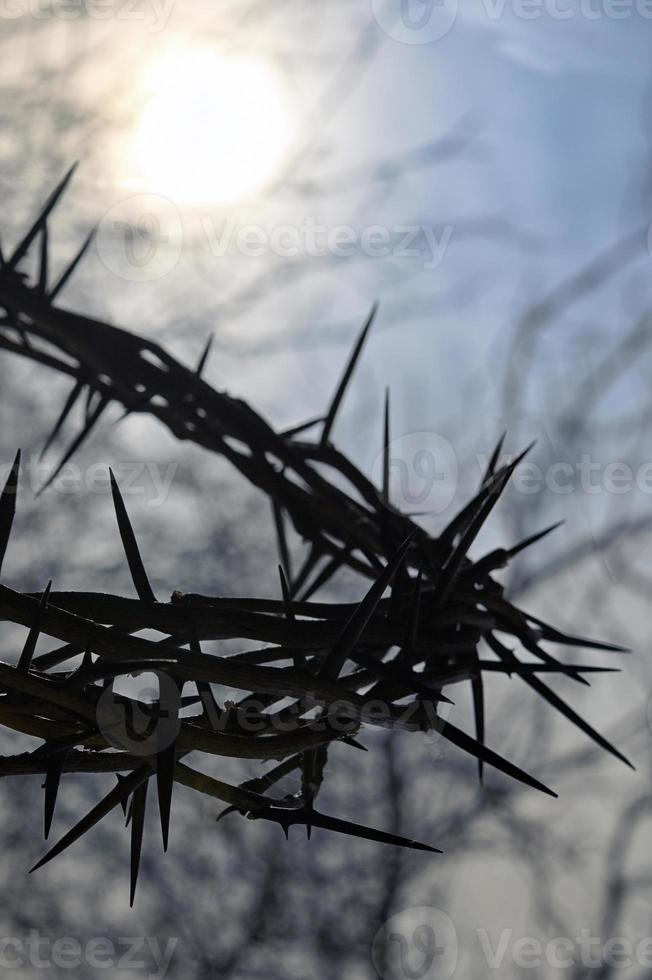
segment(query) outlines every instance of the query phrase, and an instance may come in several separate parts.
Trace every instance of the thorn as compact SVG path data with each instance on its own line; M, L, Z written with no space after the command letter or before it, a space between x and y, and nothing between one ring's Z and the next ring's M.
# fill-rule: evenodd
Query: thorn
M375 318L378 308L377 301L373 306L365 324L359 336L334 395L324 423L321 438L321 444L326 445L329 440L330 434L343 398L371 327Z

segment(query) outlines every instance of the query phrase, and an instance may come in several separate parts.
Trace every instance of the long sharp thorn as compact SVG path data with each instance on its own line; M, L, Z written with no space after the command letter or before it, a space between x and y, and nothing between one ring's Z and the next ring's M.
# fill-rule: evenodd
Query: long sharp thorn
M486 520L498 501L507 484L510 477L515 469L532 447L533 443L509 464L499 471L485 487L477 499L475 507L462 531L459 542L451 553L440 575L433 598L433 606L435 610L440 609L456 577L462 562L466 556L469 549Z
M77 435L60 461L45 483L39 490L37 495L41 494L52 484L68 461L85 440L91 432L108 403L107 399L103 398L93 412L78 435Z
M350 736L345 736L341 741L346 744L359 750L367 752L368 748L356 739Z
M144 780L148 778L151 771L149 764L143 764L123 779L85 816L68 832L30 869L30 873L43 866L66 849L80 838L116 806Z
M514 779L556 798L556 793L521 769L461 730L451 724L440 719L435 728L445 738L463 750L488 764Z
M507 434L505 430L500 437L490 459L481 484L484 485L486 481L492 477L495 472L505 440Z
M598 745L631 768L635 769L631 761L590 725L535 675L521 673L522 679L545 700L556 709ZM509 650L493 635L488 634L487 641L490 647L505 664L517 667L521 664L513 653Z
M402 544L375 581L348 621L339 639L329 653L322 666L320 672L321 676L333 680L337 679L349 654L358 642L368 622L372 616L385 590L402 564L414 538L416 528Z
M272 499L272 509L277 539L280 561L288 577L292 580L292 569L284 518L282 509L276 500Z
M528 613L526 618L538 626L542 632L542 638L550 641L572 646L582 647L610 652L623 653L630 653L629 649L619 645L587 638L578 637L568 634L556 629L538 618Z
M260 817L280 823L285 830L290 824L307 824L309 819L311 826L362 839L434 853L442 853L438 849L411 839L371 828L351 821L347 821L320 813L312 808L308 814L304 807L296 812L285 810L281 813L274 813L274 807L266 811L261 811Z
M52 584L51 579L46 588L42 594L32 627L31 627L17 666L17 670L22 673L28 673L40 634L41 614L47 605Z
M325 421L325 416L320 416L298 424L289 427L283 430L279 433L282 438L291 438L304 432Z
M21 451L18 450L8 478L0 498L0 573L8 544L15 514L17 490L20 467Z
M390 490L389 486L390 480L390 395L388 387L385 394L384 415L383 440L383 457L382 480L382 495L384 503L388 506Z
M508 556L512 558L533 544L541 540L564 524L565 520L561 520L530 536L508 550Z
M204 369L208 357L214 340L214 336L212 333L208 338L196 368L195 373L197 378L200 378Z
M131 841L130 870L130 907L133 907L138 876L143 837L148 781L145 781L133 791L132 802Z
M10 269L14 269L24 257L38 234L41 230L51 212L64 192L74 173L78 163L75 163L56 187L49 197L42 211L26 235L14 251L6 264Z
M537 677L531 675L523 675L523 680L578 728L597 744L633 770L636 768L629 759L590 725Z
M316 592L337 572L344 562L344 558L339 554L333 557L322 569L312 582L305 588L301 597L303 601L307 601Z
M64 287L76 269L78 265L86 253L93 241L97 230L94 227L87 236L81 247L67 267L64 270L54 286L50 290L48 298L51 304Z
M43 458L51 446L58 435L81 393L84 386L82 381L77 381L67 398L62 410L58 418L39 455L39 459Z
M484 513L484 520L499 498L515 468L533 447L536 442L532 442L518 457L495 473L484 483L474 498L466 504L447 526L439 537L442 542L451 544L457 535L461 534L478 515ZM482 510L487 507L486 513Z
M359 336L334 395L325 420L321 438L322 446L327 444L341 403L362 350L368 334L377 313L378 303L375 302Z
M530 536L509 549L497 549L484 556L469 569L469 574L478 582L483 576L499 568L505 567L507 563L523 550L542 539L563 524L562 520Z
M46 774L44 784L45 795L44 808L44 836L46 840L48 839L54 814L60 781L65 761L68 751L55 752L48 758Z
M118 485L112 470L109 469L111 488L115 511L120 535L134 585L139 598L142 602L156 602L138 547L131 523Z
M168 845L172 795L176 762L176 739L172 744L156 754L157 768L156 772L159 808L163 846L163 850L167 851Z
M126 794L119 802L125 818L127 818L128 814L128 804L129 800ZM120 786L126 777L119 773L115 773L117 781Z
M238 808L234 806L228 806L220 812L216 818L216 822L220 822L223 818L231 814L231 813L238 812Z
M44 297L46 293L47 288L49 255L48 240L48 227L47 222L43 222L40 239L41 244L39 262L39 276L37 288L40 297Z
M471 681L476 732L476 738L479 743L484 745L485 737L484 688L482 675L480 673ZM483 768L484 764L482 758L477 758L479 782L483 783Z
M521 662L505 664L497 663L493 661L478 661L478 665L483 671L503 673L511 675L515 674L521 676L526 674L551 673L557 673L568 675L573 672L584 673L610 673L621 672L621 668L610 668L601 666L577 664L565 664L525 663Z
M92 415L96 406L101 404L104 396L100 392L95 390L92 385L89 385L86 392L85 403L84 418L85 422L88 422Z

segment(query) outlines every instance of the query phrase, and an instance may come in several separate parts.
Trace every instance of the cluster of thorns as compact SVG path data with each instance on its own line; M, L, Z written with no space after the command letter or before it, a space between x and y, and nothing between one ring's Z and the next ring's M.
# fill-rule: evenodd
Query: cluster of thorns
M50 450L80 405L83 421L50 476L51 481L90 434L111 402L120 403L126 415L137 412L153 415L176 436L227 458L270 502L280 558L279 599L221 598L174 592L168 603L154 595L117 482L110 476L118 527L137 598L78 592L20 593L0 583L0 618L27 629L27 639L16 663L0 663L0 724L40 741L34 751L0 758L0 775L44 773L45 837L49 834L62 775L68 772L115 773L117 783L34 867L41 867L82 836L115 807L122 806L131 829L131 902L136 888L149 779L156 783L164 849L168 840L173 789L177 783L227 804L225 811L278 823L286 831L294 824L427 851L436 848L319 812L316 803L333 741L360 750L359 731L369 725L419 732L433 732L476 760L481 779L484 765L553 796L551 789L486 746L483 677L488 673L514 674L607 751L628 761L544 682L545 674L562 674L586 685L586 673L607 669L560 662L544 643L617 651L620 647L567 635L510 603L494 577L517 553L553 529L549 528L514 546L472 560L468 553L523 455L503 465L499 441L477 493L435 538L392 504L389 491L390 437L388 399L384 409L382 486L378 489L331 440L333 425L373 321L374 309L363 327L326 414L289 430L277 431L247 403L211 387L202 376L211 341L194 369L185 367L159 345L136 334L68 310L55 301L92 242L92 234L53 285L49 274L48 221L72 175L72 169L50 196L32 227L10 255L0 255L0 347L69 376L73 386L44 448ZM184 762L191 753L259 760L271 766L262 776L230 785ZM467 680L471 686L476 732L469 734L442 717L448 689ZM330 604L313 598L343 567L355 571L366 584L360 602ZM154 671L160 679L160 698L147 706L113 690L117 679ZM11 534L20 472L19 452L0 500L0 570ZM146 755L124 732L124 718L135 710L149 712L154 736ZM202 652L202 641L242 640L253 649L222 656ZM286 775L300 773L300 792L282 797L275 789ZM289 542L290 528L306 543L299 564ZM36 250L35 275L23 272L24 260ZM55 648L36 656L38 638L47 638ZM238 711L224 706L236 690Z

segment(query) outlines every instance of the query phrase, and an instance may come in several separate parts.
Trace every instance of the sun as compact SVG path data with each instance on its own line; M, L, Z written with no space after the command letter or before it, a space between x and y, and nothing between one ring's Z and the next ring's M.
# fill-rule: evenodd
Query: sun
M260 57L224 54L213 47L187 44L175 46L158 55L144 70L136 97L142 106L127 152L125 181L140 190L168 197L177 204L227 204L255 194L275 175L291 147L293 133L291 103L281 75L268 63Z

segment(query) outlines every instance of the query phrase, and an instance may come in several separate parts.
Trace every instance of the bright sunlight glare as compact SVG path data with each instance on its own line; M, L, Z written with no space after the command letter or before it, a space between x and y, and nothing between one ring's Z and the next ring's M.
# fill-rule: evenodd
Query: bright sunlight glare
M254 194L274 176L291 145L292 128L290 103L282 79L272 67L260 57L222 54L219 50L197 45L180 45L159 55L146 67L137 96L143 105L128 152L126 180L141 190L166 196L178 204L229 203Z

